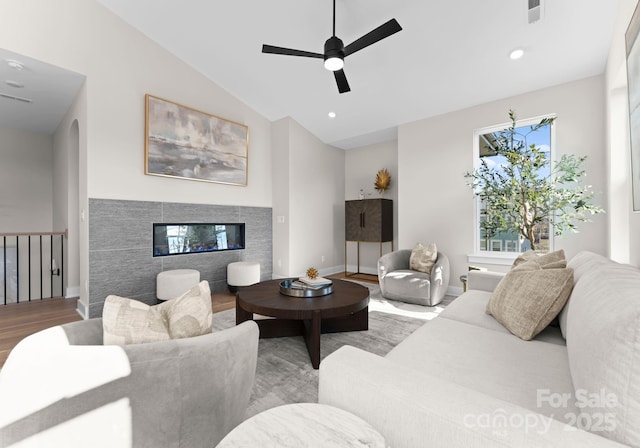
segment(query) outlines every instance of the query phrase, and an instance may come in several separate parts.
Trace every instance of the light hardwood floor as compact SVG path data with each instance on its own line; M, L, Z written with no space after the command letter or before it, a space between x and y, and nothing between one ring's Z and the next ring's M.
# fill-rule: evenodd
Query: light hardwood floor
M330 278L344 279L362 281L369 283L378 283L378 276L373 274L368 274L362 273L354 274L350 273L347 275L344 273L337 274L328 276Z
M0 306L0 369L4 363L13 347L21 340L27 336L53 326L81 320L80 316L76 311L77 299L54 298L4 306ZM217 293L212 296L212 308L214 313L224 311L235 307L235 295L228 293ZM360 274L345 276L344 273L328 276L333 278L354 280L377 283L377 275Z
M0 307L0 367L4 364L10 352L17 343L25 337L46 328L82 319L76 312L77 299L70 299L54 298L6 305Z

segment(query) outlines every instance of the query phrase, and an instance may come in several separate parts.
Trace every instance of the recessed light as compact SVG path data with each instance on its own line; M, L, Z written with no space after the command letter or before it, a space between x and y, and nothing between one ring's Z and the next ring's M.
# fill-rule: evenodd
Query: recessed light
M9 67L16 70L20 71L24 69L24 64L18 61L10 59L6 60L6 62Z
M21 83L16 81L10 80L5 80L5 84L15 88L23 88L24 86L25 85Z
M329 118L334 118L336 117L336 113L332 111L328 113Z
M522 58L524 54L524 50L521 48L517 48L513 50L512 50L509 55L510 59L515 60Z

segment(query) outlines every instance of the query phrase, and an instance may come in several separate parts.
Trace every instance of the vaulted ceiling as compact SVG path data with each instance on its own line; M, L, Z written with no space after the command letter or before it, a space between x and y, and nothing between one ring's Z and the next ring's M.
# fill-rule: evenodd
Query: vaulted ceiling
M346 58L344 68L352 91L339 95L332 72L325 70L321 59L261 54L262 43L322 53L324 42L332 35L332 0L134 0L97 0L127 22L211 79L270 120L290 116L325 142L345 149L395 138L399 124L603 73L611 42L618 0L541 0L542 19L530 25L527 19L528 0L458 0L436 1L400 0L336 0L336 34L346 45L392 18L396 18L404 30ZM508 54L516 48L524 49L524 56L515 62ZM335 112L335 118L328 118L328 112Z

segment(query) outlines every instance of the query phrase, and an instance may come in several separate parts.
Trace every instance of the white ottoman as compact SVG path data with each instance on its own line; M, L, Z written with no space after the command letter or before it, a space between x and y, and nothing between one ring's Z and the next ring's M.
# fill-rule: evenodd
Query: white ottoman
M260 282L260 263L244 261L242 262L234 262L227 265L227 283L231 291L235 292L238 287L252 285Z
M156 280L156 293L158 300L164 301L172 299L177 297L184 293L200 282L200 272L193 269L178 269L176 270L170 270L159 273Z

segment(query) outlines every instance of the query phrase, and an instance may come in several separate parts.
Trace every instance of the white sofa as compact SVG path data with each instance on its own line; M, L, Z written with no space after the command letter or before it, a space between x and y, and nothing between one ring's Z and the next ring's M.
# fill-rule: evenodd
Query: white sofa
M574 271L574 289L555 326L549 326L532 341L524 341L513 335L484 311L492 291L502 274L479 271L468 272L468 291L456 299L435 319L421 327L383 358L347 345L327 357L320 365L319 402L342 408L366 420L382 433L392 448L421 447L551 446L555 447L640 446L640 269L614 262L590 252L581 252L567 263Z

